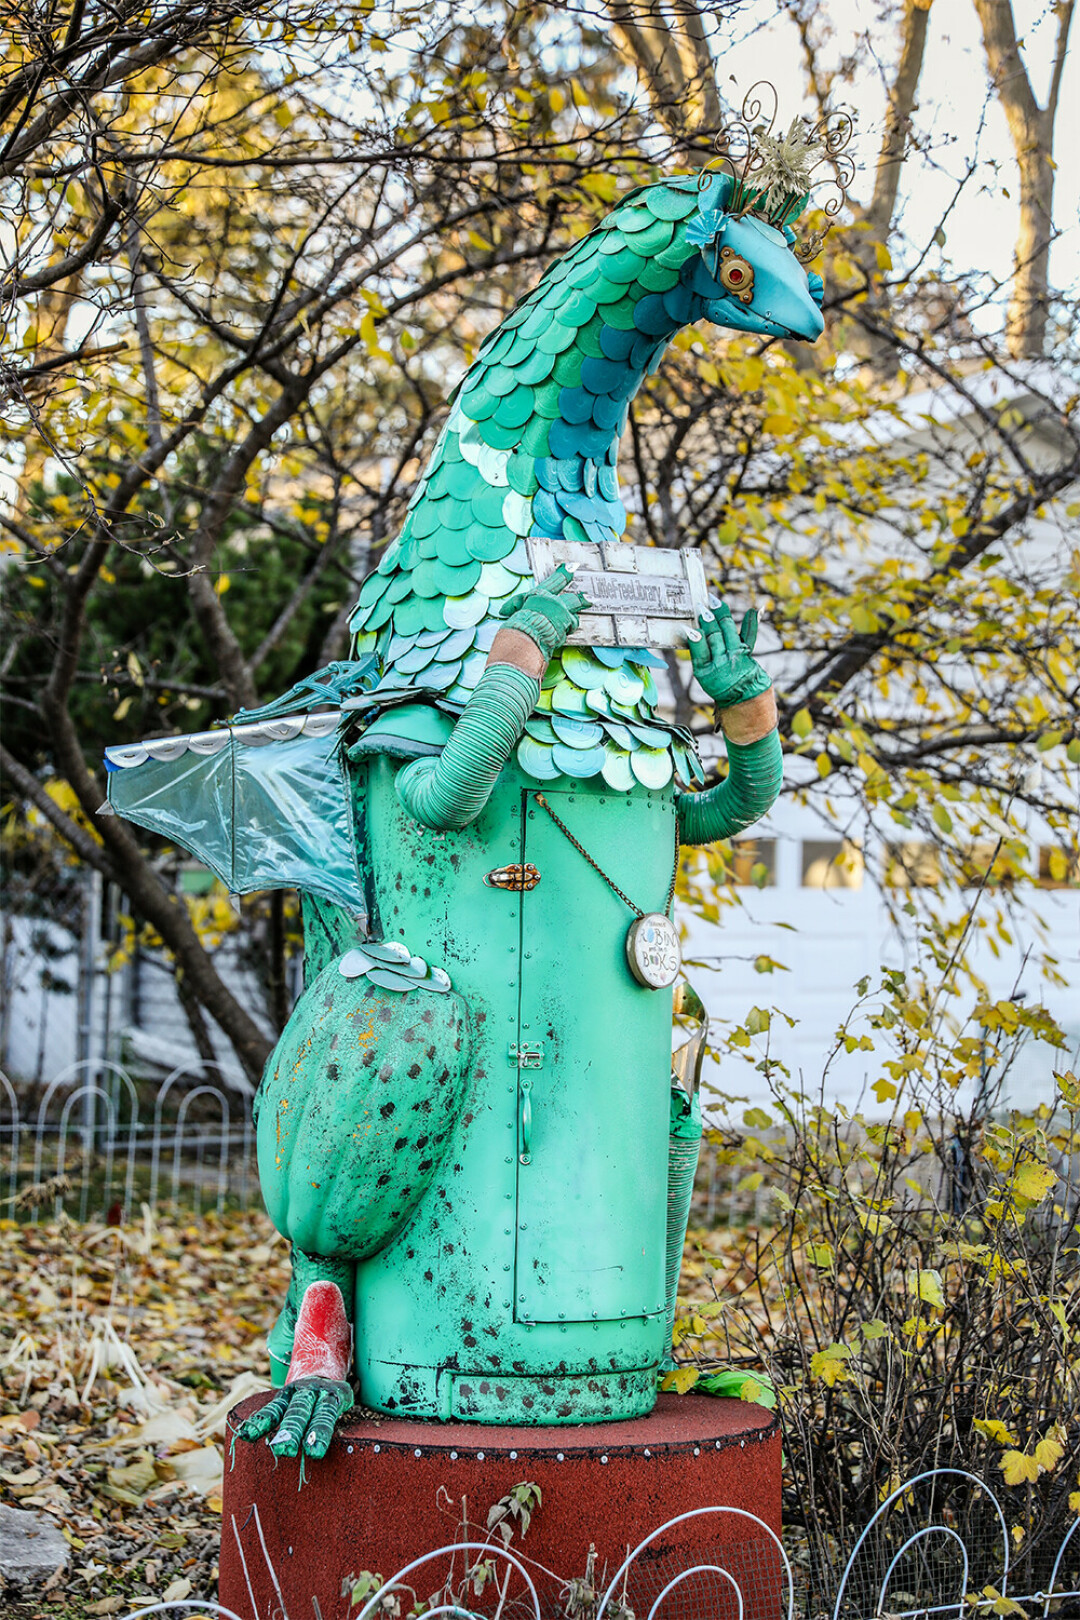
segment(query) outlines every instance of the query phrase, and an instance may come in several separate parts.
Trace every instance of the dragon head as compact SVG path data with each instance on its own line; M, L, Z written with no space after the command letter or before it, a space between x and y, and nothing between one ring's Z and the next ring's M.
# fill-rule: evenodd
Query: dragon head
M796 236L789 223L775 223L757 213L732 211L731 205L738 188L728 175L706 172L699 194L698 210L687 226L687 240L700 249L700 261L695 268L692 283L694 293L704 301L704 317L716 325L743 332L814 342L825 330L822 313L823 283L821 276L806 270L795 253Z
M693 290L704 302L704 316L716 324L741 331L812 341L823 333L821 277L803 267L819 251L824 232L800 244L792 227L807 205L822 168L835 194L825 209L828 224L837 211L855 169L845 150L853 132L852 119L844 111L824 118L812 128L796 117L785 133L774 133L777 94L765 80L748 91L740 114L716 139L719 168L708 166L698 177L697 211L687 224L686 239L701 252L701 264L694 269Z

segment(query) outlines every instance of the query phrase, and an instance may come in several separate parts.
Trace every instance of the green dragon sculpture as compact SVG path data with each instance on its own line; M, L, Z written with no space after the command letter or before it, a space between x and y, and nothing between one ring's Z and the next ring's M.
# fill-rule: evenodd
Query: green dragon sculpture
M770 679L753 658L754 615L738 630L726 606L706 610L686 629L695 676L715 702L729 757L727 778L706 791L691 735L657 718L656 653L645 646L567 644L591 609L565 569L537 582L527 541L616 545L626 525L615 463L630 400L679 328L703 319L734 331L813 341L822 331L822 284L796 258L791 224L806 196L708 171L636 189L549 271L484 344L452 397L452 408L398 535L359 592L354 660L245 720L250 728L291 708L294 728L331 695L343 705L341 727L316 714L308 745L340 769L348 821L313 818L302 869L281 857L274 880L302 887L306 986L268 1065L256 1104L260 1177L270 1216L292 1243L293 1281L269 1346L277 1393L239 1431L283 1454L321 1456L352 1397L350 1367L366 1405L401 1416L550 1425L631 1417L650 1410L666 1355L700 1124L694 1087L670 1089L671 984L679 963L668 923L679 844L703 845L753 824L774 802L783 774ZM163 779L141 791L134 779L166 766L143 752L113 750L110 801L131 818L162 828ZM173 816L172 835L200 850L208 843ZM319 835L334 883L317 881ZM344 876L346 837L356 864L355 893ZM269 868L244 856L264 886Z

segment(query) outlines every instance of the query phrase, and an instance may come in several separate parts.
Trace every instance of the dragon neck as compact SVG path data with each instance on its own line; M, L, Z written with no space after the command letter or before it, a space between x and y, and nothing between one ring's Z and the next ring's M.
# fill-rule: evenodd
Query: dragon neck
M532 578L526 538L602 543L616 541L627 525L615 465L631 399L676 333L704 313L706 297L698 285L702 257L688 237L688 222L699 206L696 179L685 177L634 192L588 236L550 267L539 283L486 340L451 399L452 407L398 535L364 585L352 621L358 655L375 654L382 690L421 689L464 704L480 678L503 608ZM602 648L590 686L581 662L597 662L588 649L566 649L585 685L549 694L557 714L605 716L598 681L615 689L610 721L651 712L657 696L643 651L638 671L617 672L620 654ZM555 659L547 679L558 678Z
M614 212L599 228L550 269L537 288L486 341L457 394L458 409L448 428L462 432L475 424L475 436L490 444L493 437L519 458L535 459L538 486L543 490L552 476L575 483L574 464L580 465L584 492L591 495L596 468L612 468L604 494L617 502L616 460L631 401L647 375L655 371L672 337L701 314L704 301L694 293L687 274L699 257L677 222L666 222L669 239L657 255L634 248L635 235L657 241L656 227L632 233L620 228L623 215L644 212L630 204ZM565 522L542 524L530 532L596 539L599 534L568 534ZM515 418L530 409L517 442L511 443ZM621 534L626 516L610 512L610 527Z

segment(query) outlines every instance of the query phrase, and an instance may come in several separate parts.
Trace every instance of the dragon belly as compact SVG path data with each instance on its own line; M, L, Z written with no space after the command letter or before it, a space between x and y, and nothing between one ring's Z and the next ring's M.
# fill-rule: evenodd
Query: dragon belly
M634 914L534 803L536 784L512 766L505 770L484 812L461 832L432 833L409 818L396 799L393 763L382 757L367 765L361 811L382 938L400 940L446 969L470 1013L472 1044L467 1100L429 1190L400 1234L357 1269L357 1359L364 1400L387 1411L495 1422L578 1422L635 1415L651 1409L665 1338L664 1271L672 996L638 986L627 969L624 940ZM614 792L601 780L557 784L545 791L549 802L616 884L645 911L664 908L676 854L672 790ZM512 893L483 881L493 869L528 862L540 869L540 882L532 891Z
M469 1074L468 1017L462 998L418 989L405 996L343 975L332 961L302 994L269 1062L257 1101L257 1144L261 1188L270 1218L306 1255L359 1259L377 1252L405 1224L434 1179L463 1102Z

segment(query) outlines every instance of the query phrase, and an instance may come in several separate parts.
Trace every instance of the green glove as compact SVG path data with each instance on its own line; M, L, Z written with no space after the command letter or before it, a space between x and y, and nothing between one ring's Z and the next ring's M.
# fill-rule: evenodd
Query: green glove
M758 1404L770 1410L776 1409L777 1399L774 1387L766 1374L757 1371L745 1372L731 1367L700 1376L693 1387L695 1391L714 1396L731 1397Z
M503 604L499 614L510 626L528 635L541 649L549 659L577 627L579 614L589 605L587 598L577 591L567 589L574 577L565 565L560 565L553 573L526 591L515 594Z
M763 694L771 688L771 679L752 656L758 628L757 610L750 609L737 630L730 608L724 602L715 612L705 611L698 621L700 630L687 632L694 677L720 709L728 708Z

